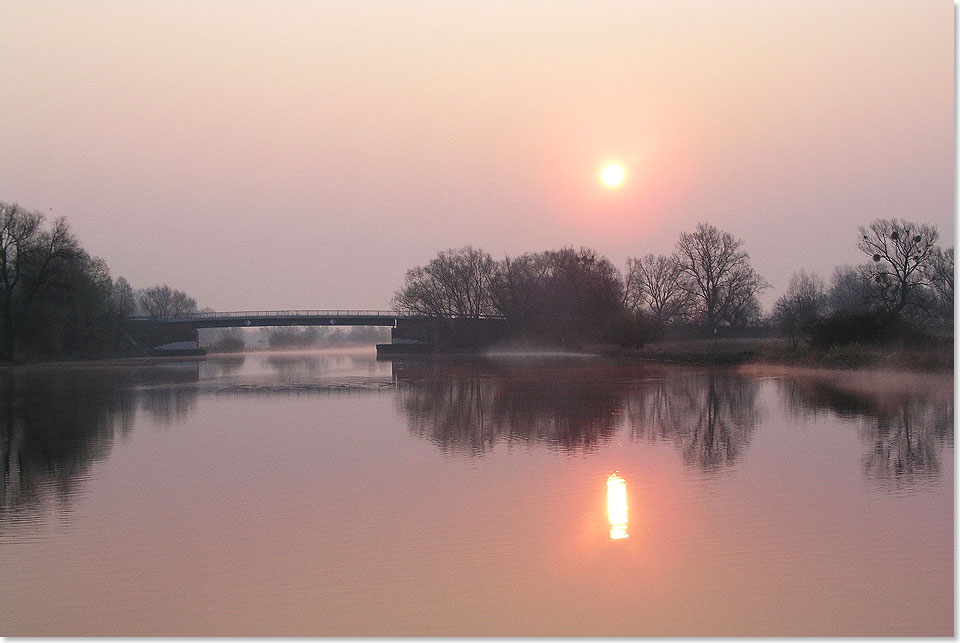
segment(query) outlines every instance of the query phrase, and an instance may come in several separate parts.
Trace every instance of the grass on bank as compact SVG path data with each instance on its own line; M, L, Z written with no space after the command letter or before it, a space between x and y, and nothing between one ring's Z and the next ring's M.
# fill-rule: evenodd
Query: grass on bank
M710 339L654 342L639 350L619 349L605 349L604 354L668 363L715 365L738 365L750 363L781 363L799 366L841 368L878 368L923 371L953 371L953 338L940 338L928 346L916 347L902 345L872 346L857 343L835 346L823 352L802 344L793 350L789 340L780 338Z

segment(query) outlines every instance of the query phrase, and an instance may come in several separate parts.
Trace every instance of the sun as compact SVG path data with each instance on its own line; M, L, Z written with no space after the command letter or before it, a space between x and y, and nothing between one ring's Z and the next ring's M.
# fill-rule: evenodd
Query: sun
M609 189L616 189L622 186L626 177L626 171L622 164L615 162L611 162L604 165L600 172L600 178L603 185Z

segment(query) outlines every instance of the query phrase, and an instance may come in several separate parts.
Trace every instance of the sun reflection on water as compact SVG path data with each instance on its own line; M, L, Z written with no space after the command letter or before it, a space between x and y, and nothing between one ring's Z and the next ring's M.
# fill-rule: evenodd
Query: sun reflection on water
M628 538L627 528L628 522L626 486L625 480L615 473L608 476L607 481L607 508L610 525L610 538L615 540Z

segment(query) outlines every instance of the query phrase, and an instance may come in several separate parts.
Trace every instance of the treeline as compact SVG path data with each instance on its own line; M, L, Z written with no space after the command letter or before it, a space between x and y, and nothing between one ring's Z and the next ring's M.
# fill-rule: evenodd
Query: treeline
M43 213L0 201L0 361L94 357L122 353L127 346L120 323L123 318L135 314L164 315L196 311L196 302L184 293L165 285L136 290L122 277L112 278L105 261L89 254L72 233L66 220L61 217L48 224Z
M857 266L835 267L828 287L822 277L813 272L799 271L793 275L785 293L776 302L770 320L790 341L794 349L802 340L818 350L851 343L869 345L896 343L910 345L933 344L931 331L952 329L954 300L954 248L943 249L938 245L939 233L935 227L897 219L878 219L867 227L860 226L857 247L867 256L867 262Z
M700 223L694 231L680 234L673 254L630 257L623 272L595 250L566 248L495 260L486 252L469 246L441 252L427 264L408 270L392 302L398 311L431 316L506 317L518 341L562 345L602 342L638 347L672 332L711 337L726 329L776 330L791 338L795 348L802 338L822 347L845 342L875 342L922 335L925 329L953 323L953 249L940 249L936 227L899 220L876 220L867 228L861 227L859 247L870 260L862 266L836 268L829 289L816 273L798 271L770 314L763 313L757 296L770 285L754 270L742 241L710 224Z
M601 342L637 347L667 334L692 331L708 338L728 329L777 329L797 348L802 342L821 349L844 343L887 343L895 341L924 341L933 329L953 327L954 248L941 249L936 227L897 219L879 219L858 231L857 247L866 255L863 265L836 267L828 284L816 272L798 271L770 314L762 312L757 295L770 286L753 267L741 240L706 223L680 235L673 254L630 257L623 272L594 250L565 248L494 260L487 252L470 247L441 252L424 266L409 270L392 303L398 311L433 316L502 316L508 320L517 340L554 346ZM136 290L122 277L112 278L105 262L84 250L63 217L48 223L42 213L0 201L0 361L95 357L123 353L128 346L121 324L123 318L137 314L162 316L194 312L198 305L189 295L166 285ZM266 340L273 348L363 342L382 340L375 330L336 331L322 338L308 331L279 330ZM241 346L234 337L233 350Z
M757 295L768 286L752 266L741 241L709 224L700 223L694 231L681 234L673 255L630 258L623 273L595 250L567 248L493 260L487 252L470 247L442 252L425 266L408 270L403 285L394 296L394 305L400 311L433 316L504 316L511 324L517 339L560 345L588 342L607 342L637 347L658 336L667 327L680 324L695 325L711 330L724 326L746 326L760 323L762 315Z

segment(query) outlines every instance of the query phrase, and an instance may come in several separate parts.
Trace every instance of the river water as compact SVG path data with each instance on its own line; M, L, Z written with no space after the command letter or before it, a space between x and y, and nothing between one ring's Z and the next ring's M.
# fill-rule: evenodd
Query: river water
M944 375L748 368L734 371L628 364L574 356L498 356L474 360L378 362L372 352L331 351L247 356L132 366L34 367L0 373L0 635L953 635L953 377Z

